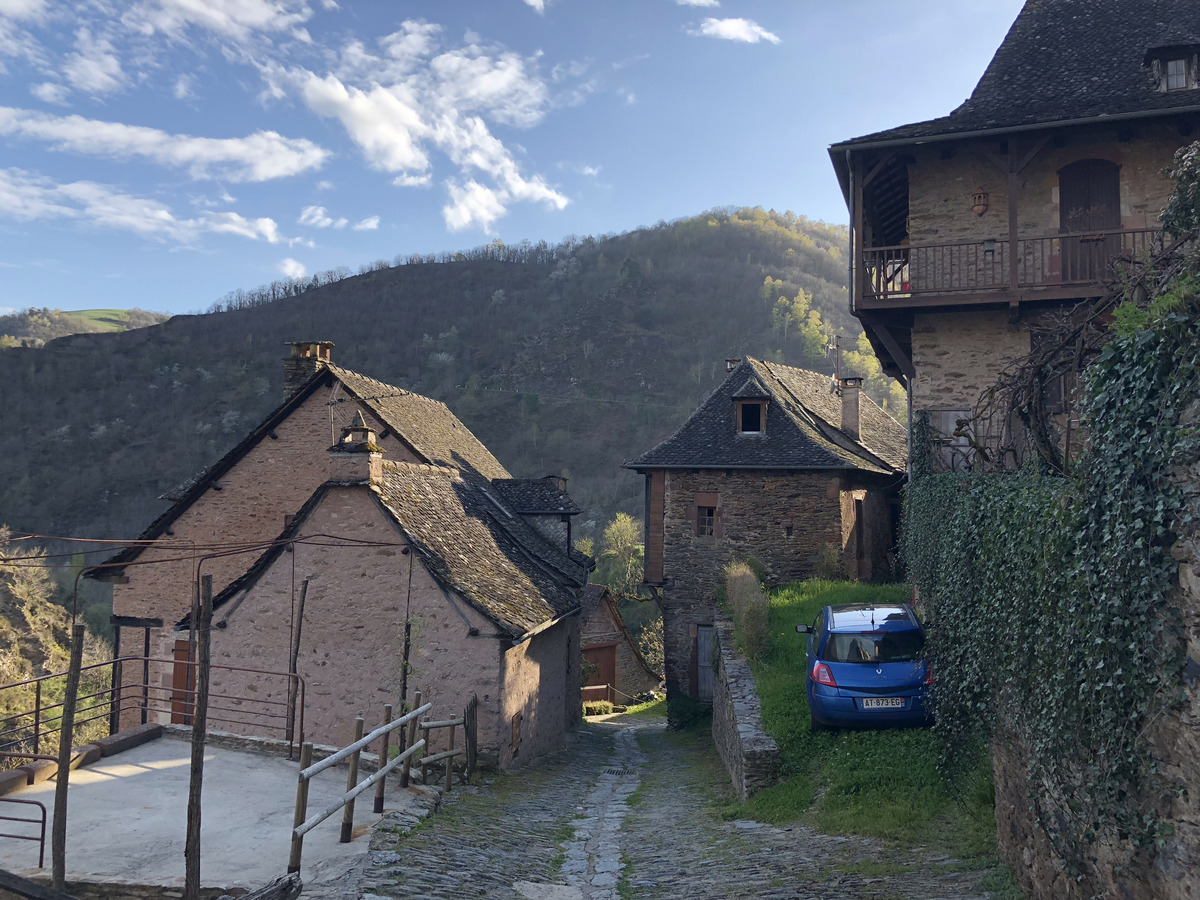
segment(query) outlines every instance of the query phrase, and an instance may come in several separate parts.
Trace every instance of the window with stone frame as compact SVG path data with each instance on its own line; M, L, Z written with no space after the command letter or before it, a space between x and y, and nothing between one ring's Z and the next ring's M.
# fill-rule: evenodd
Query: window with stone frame
M1146 62L1160 91L1171 92L1197 89L1200 85L1200 74L1197 67L1200 51L1200 47L1192 45L1177 46L1154 48L1146 54Z
M698 506L696 509L696 536L715 536L716 512L716 507L712 506Z
M765 430L765 403L743 401L739 403L738 428L739 433L746 434L762 434Z
M1188 59L1167 59L1165 67L1166 87L1167 91L1183 90L1189 88L1188 69Z

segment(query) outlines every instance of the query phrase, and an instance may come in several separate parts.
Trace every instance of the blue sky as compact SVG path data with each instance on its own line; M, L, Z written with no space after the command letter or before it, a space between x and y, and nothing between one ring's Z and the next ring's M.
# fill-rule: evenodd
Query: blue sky
M1017 0L225 0L0 0L0 309L138 307L172 313L202 311L231 289L404 255L472 247L497 238L510 242L625 231L724 205L759 205L832 222L846 222L846 211L826 154L829 143L949 112L968 95L1023 3Z

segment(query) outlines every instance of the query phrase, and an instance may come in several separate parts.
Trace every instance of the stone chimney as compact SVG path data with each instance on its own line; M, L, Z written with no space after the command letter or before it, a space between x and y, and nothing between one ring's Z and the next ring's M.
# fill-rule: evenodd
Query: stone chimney
M731 372L743 361L739 358L725 358L725 369L727 373Z
M334 343L326 341L307 341L303 342L286 342L291 348L291 355L284 359L284 398L289 398L315 373L330 361L331 353Z
M367 483L380 480L382 473L382 448L376 444L376 432L366 423L360 410L351 425L343 429L341 439L329 449L329 480L347 483Z
M857 441L860 437L860 396L863 379L859 377L843 377L841 381L841 430L848 436Z

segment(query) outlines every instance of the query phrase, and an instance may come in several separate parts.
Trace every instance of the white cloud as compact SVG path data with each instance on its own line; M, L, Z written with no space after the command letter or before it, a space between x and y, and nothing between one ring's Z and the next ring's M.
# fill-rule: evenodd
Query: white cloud
M584 166L579 170L582 175L593 177L598 177L601 171L600 167L588 166Z
M195 96L193 91L194 77L189 74L182 74L177 79L173 87L173 96L178 100L184 100Z
M400 187L426 187L431 185L432 181L432 176L429 172L421 175L412 175L402 174L392 179L392 185Z
M276 223L270 218L248 219L234 212L205 212L194 218L182 219L175 216L166 205L152 199L126 193L98 183L85 181L58 183L36 173L11 168L0 170L0 215L23 221L62 219L101 229L130 232L154 241L193 244L205 233L232 234L276 244L281 240Z
M282 260L279 264L279 271L286 277L290 279L297 280L303 278L307 271L305 265L294 259L289 257Z
M197 27L243 43L260 34L281 33L307 42L309 36L303 25L313 14L306 0L143 0L123 16L123 23L145 35L161 32L178 38L189 27Z
M333 219L326 215L325 207L313 205L304 208L298 220L299 224L322 229L332 227L336 229L343 229L349 223L346 218Z
M49 82L45 82L30 86L30 93L38 99L51 104L64 105L71 92L66 86Z
M364 219L354 224L351 228L355 231L371 231L378 230L380 221L380 217L376 215Z
M688 33L694 36L703 36L749 43L758 43L762 41L779 44L781 39L752 20L741 18L729 18L725 19L705 18L698 29L689 29Z
M38 19L44 14L47 5L45 0L0 0L0 17L10 18L18 20L29 19Z
M545 8L545 0L524 0L525 3L540 14L544 14Z
M707 8L715 8L720 6L719 0L675 0L676 4L681 6Z
M637 103L637 97L635 93L628 89L623 88L618 90L618 95L629 105L633 105Z
M332 182L328 180L321 180L316 183L315 188L318 190L328 190L333 188L334 186Z
M530 75L526 67L526 61L515 53L503 53L496 57L487 56L476 45L465 49L443 53L431 60L430 69L436 80L435 99L440 106L452 108L459 112L485 112L496 121L521 127L529 127L542 120L547 97L545 85L537 78Z
M193 179L221 179L232 182L259 182L291 176L320 167L329 156L329 152L305 139L286 138L273 131L257 132L242 138L204 138L168 133L154 128L88 119L76 115L59 116L0 106L0 135L10 135L46 141L59 149L86 155L101 156L125 160L142 158L164 166L186 168Z
M88 28L79 28L76 33L75 52L69 55L62 67L63 74L69 83L79 91L95 95L111 93L125 87L126 77L112 44L107 38L93 35Z
M490 233L490 225L507 211L501 199L501 192L484 186L473 180L462 186L452 182L448 186L451 199L450 203L443 207L443 216L449 230L458 231L474 226Z

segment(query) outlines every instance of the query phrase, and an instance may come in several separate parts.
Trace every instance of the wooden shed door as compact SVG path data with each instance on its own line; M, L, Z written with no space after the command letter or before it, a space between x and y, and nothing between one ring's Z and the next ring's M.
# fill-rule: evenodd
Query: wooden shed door
M702 626L697 626L697 696L699 700L711 702L713 698L713 679L712 660L714 645L713 641L714 635L712 626Z
M1063 279L1072 282L1097 280L1105 276L1110 260L1120 252L1120 237L1103 233L1121 228L1120 203L1120 166L1106 160L1089 159L1070 164L1059 171L1060 187L1060 232L1073 235L1062 240Z
M189 658L189 640L175 640L172 657L176 660L172 674L171 709L171 723L190 725L193 699L194 695L193 667L186 665Z
M610 645L582 649L582 653L585 661L589 664L596 667L590 674L585 686L598 686L602 685L615 686L616 682L616 645ZM607 698L608 702L616 702L614 694L610 687Z

